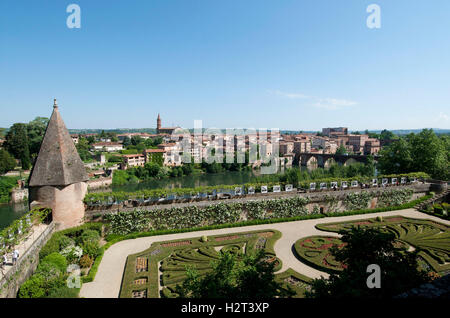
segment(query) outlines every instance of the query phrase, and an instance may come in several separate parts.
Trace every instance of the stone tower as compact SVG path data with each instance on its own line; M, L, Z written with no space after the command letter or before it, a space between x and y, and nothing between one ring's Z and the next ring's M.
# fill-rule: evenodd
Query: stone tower
M160 114L158 114L157 121L157 134L161 133L160 132L161 126L161 121Z
M89 179L87 175L86 170L59 112L56 98L54 101L53 112L48 124L41 146L39 153L29 179L29 198L30 208L39 206L52 208L52 213L53 221L57 223L59 229L68 228L82 224L85 210L83 200L87 190L87 186L86 181Z

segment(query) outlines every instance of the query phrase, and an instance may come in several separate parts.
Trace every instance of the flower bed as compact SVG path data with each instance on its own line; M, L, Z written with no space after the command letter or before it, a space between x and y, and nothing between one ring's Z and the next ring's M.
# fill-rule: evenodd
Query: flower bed
M155 298L160 297L174 297L175 286L182 283L186 277L186 266L194 266L197 270L200 276L204 275L211 270L211 261L218 260L220 253L229 252L238 256L254 250L259 234L273 233L271 237L267 239L266 247L264 249L267 256L266 261L275 263L275 271L281 268L281 262L276 256L273 249L273 245L281 236L280 232L273 230L259 231L239 233L239 235L217 236L209 237L207 241L203 241L201 237L189 239L191 240L162 242L153 243L151 247L145 251L140 253L128 256L122 282L120 297L135 297L134 291L138 291L135 281L140 280L139 291L145 290L149 291L146 296ZM147 271L143 271L136 273L134 264L141 258L148 259L148 266ZM163 288L160 294L158 287L159 280ZM158 264L160 264L161 277L158 277ZM180 245L179 242L192 242L188 245ZM152 254L156 250L160 250L158 254Z
M415 219L404 217L394 216L381 219L377 218L369 219L364 221L342 222L320 224L316 225L317 229L330 232L337 232L350 230L354 226L361 226L375 228L392 233L396 236L396 247L400 248L406 251L415 250L419 250L418 256L436 273L445 273L450 270L450 228L446 225L432 221ZM327 271L329 268L329 260L322 255L314 255L312 251L317 249L317 245L308 245L312 238L305 238L298 241L295 246L299 248L297 252L302 259L307 263L314 265L319 265L318 268ZM321 266L313 256L321 257L327 261ZM328 237L315 237L316 240L320 238L325 241ZM326 246L323 243L320 247Z

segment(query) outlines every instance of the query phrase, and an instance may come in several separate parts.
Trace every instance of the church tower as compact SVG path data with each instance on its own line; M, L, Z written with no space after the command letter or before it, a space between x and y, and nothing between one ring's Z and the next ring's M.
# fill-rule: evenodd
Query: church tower
M29 200L30 208L39 207L47 207L52 209L53 222L57 223L58 229L63 229L80 225L83 221L85 210L83 200L87 190L87 185L88 177L83 163L64 123L59 112L56 98L54 101L53 112L50 119L42 142L40 150L29 179Z
M157 121L157 134L161 133L160 132L161 126L161 121L160 114L158 114Z

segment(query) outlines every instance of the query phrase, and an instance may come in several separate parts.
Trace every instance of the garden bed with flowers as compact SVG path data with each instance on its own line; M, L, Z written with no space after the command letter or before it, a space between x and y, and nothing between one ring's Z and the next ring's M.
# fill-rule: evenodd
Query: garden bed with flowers
M417 251L419 266L433 274L444 275L450 272L450 231L449 226L433 221L416 219L399 216L385 217L380 217L357 221L328 223L316 225L316 228L323 231L334 232L348 231L353 227L367 227L376 228L382 231L393 233L396 238L396 242L395 246L401 249L405 252ZM299 259L309 265L325 272L339 272L345 265L337 263L330 254L330 247L335 246L342 249L343 243L339 238L326 236L314 236L302 238L295 243L295 250Z
M282 267L281 261L277 258L273 249L273 245L281 236L280 232L273 230L265 230L263 231L244 232L234 234L197 237L189 239L153 243L149 249L140 253L128 256L121 287L120 297L127 298L149 297L153 298L164 297L176 297L176 286L186 280L186 267L191 266L195 267L201 277L212 269L211 262L216 261L222 253L229 252L238 256L258 250L257 245L261 238L265 240L261 247L266 254L266 261L275 263L275 272ZM145 268L142 264L146 264Z

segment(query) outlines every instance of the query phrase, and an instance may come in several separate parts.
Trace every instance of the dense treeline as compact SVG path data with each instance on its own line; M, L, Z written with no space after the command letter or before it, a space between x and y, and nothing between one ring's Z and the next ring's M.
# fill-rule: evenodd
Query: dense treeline
M380 157L378 165L380 170L384 173L388 174L397 173L406 173L414 171L422 171L428 173L434 178L445 180L450 180L450 174L449 166L450 158L450 135L445 135L437 136L432 129L425 129L418 134L411 133L405 136L385 147L380 152Z

